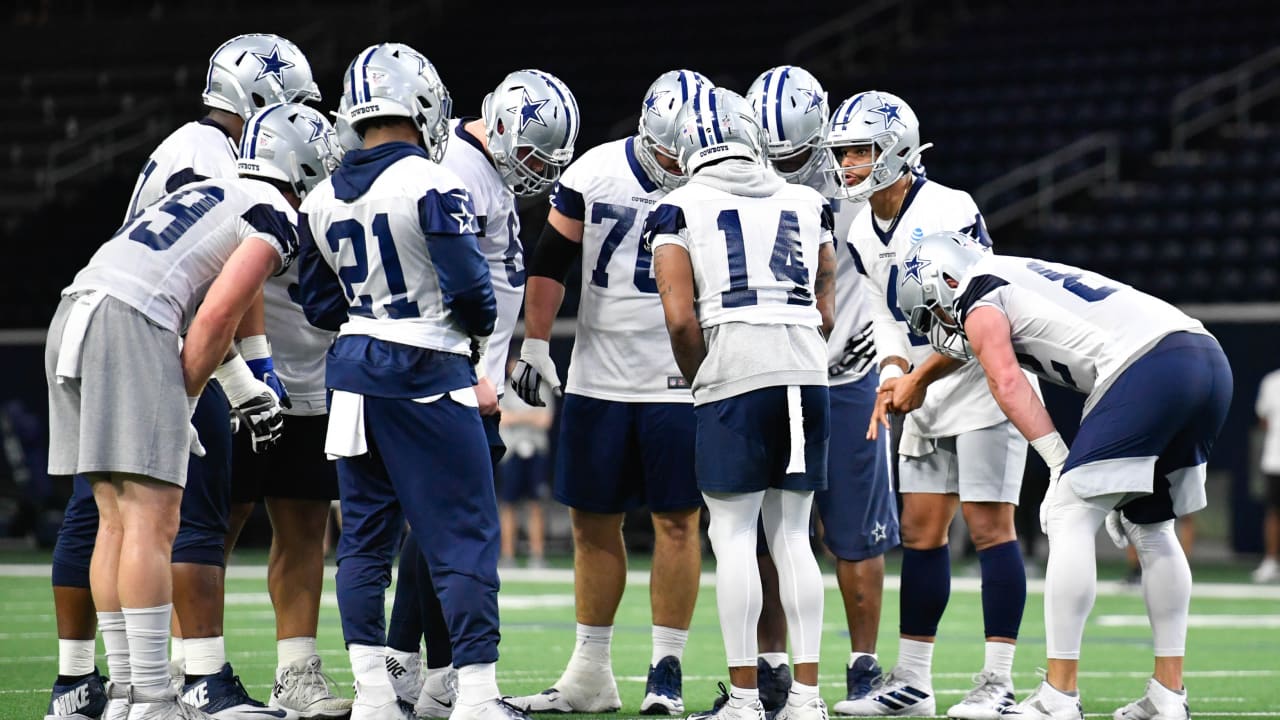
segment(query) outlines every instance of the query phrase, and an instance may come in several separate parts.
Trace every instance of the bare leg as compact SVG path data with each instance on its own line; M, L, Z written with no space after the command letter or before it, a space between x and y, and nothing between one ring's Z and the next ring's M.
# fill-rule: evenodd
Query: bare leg
M700 507L688 510L653 514L655 537L650 595L653 625L682 629L689 629L697 597L701 566Z
M571 509L574 539L575 611L577 623L598 627L611 626L625 589L627 558L622 533L623 514L603 514Z
M884 576L884 555L859 561L837 560L837 578L844 605L847 625L849 629L851 651L875 654L881 614Z
M499 506L501 538L500 556L503 560L514 561L518 529L518 519L515 507L510 503L503 502Z
M533 558L540 559L545 558L545 519L543 506L541 500L533 499L527 502L528 513L527 528L530 545L530 553Z
M276 618L277 640L298 637L315 637L318 629L318 618L324 571L324 548L321 539L328 520L329 502L324 500L304 500L280 498L265 498L273 530L273 539L268 561L268 587Z

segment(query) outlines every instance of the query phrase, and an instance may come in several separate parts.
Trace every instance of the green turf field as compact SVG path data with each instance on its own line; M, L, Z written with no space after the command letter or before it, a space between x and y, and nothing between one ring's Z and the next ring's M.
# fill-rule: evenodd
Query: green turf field
M1202 581L1193 600L1187 680L1193 713L1199 717L1280 717L1280 588ZM501 594L503 627L499 680L504 693L521 694L542 690L557 678L574 642L572 587L567 570L536 573L518 571L508 575ZM49 685L56 673L56 638L47 566L0 566L0 720L40 718L47 706ZM1082 678L1086 714L1109 717L1113 709L1140 695L1150 668L1149 637L1141 594L1104 581L1087 633ZM227 645L229 656L247 688L260 699L268 696L275 660L273 616L265 589L265 569L243 562L235 567L227 588ZM975 578L958 578L940 634L934 678L940 713L966 691L982 660L980 599ZM635 716L642 696L650 649L648 593L638 572L618 615L613 647L614 666L624 703L622 717ZM706 575L684 660L686 703L692 711L709 706L725 673L713 591ZM843 665L848 649L840 600L834 589L827 590L822 683L824 696L830 704L844 695ZM1033 582L1015 670L1020 698L1037 683L1036 670L1043 665L1042 598ZM327 669L349 693L351 676L343 648L330 568L321 620L320 644ZM897 590L886 591L880 658L888 665L896 653ZM1196 573L1201 578L1243 580L1246 573L1238 569Z

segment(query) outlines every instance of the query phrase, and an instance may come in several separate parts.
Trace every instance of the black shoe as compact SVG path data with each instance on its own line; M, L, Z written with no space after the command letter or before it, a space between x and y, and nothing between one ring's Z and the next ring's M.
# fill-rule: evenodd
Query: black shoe
M760 700L766 711L774 711L780 709L786 704L792 683L792 678L789 665L781 664L775 668L770 666L763 659L759 659L757 667L757 684Z

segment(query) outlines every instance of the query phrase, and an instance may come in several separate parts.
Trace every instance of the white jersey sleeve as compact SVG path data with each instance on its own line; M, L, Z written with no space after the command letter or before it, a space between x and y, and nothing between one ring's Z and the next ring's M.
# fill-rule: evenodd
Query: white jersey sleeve
M1041 378L1086 394L1086 414L1120 373L1164 337L1180 331L1208 334L1203 325L1164 301L1096 273L1065 265L1027 258L988 256L972 267L958 288L960 321L976 307L993 306L1009 318L1014 351L1021 366Z
M635 155L634 137L610 142L589 150L568 167L552 191L551 204L560 214L583 223L581 288L576 332L565 392L617 402L693 402L690 390L676 365L667 334L664 316L652 270L652 253L641 240L642 229L650 212L667 193L646 176Z
M872 297L876 367L888 356L903 356L915 367L934 353L927 339L911 332L898 305L899 258L904 257L914 242L940 231L959 231L970 235L989 248L991 243L981 216L972 198L965 192L952 189L918 177L907 193L897 217L885 228L876 220L869 204L864 206L849 229L848 243L869 285L868 294ZM922 407L906 416L906 431L925 438L946 437L995 425L1006 419L990 394L981 366L975 361L967 366L932 384Z
M257 180L235 178L203 181L186 187L145 208L137 217L120 228L113 237L101 246L63 294L89 290L102 291L132 306L160 326L180 334L185 331L208 290L230 256L245 240L256 237L272 246L281 258L281 271L288 269L298 251L297 215L275 188Z
M523 300L526 277L522 245L519 238L520 224L515 198L490 160L479 140L464 129L467 119L451 121L452 137L448 143L442 165L455 173L471 195L477 220L477 240L490 270L497 307L497 319L493 333L490 337L482 371L494 384L500 397L504 394L508 353Z
M191 183L213 178L236 178L238 151L235 141L219 126L207 118L182 125L159 144L148 159L137 179L125 217L125 223L134 218L145 208L161 198Z

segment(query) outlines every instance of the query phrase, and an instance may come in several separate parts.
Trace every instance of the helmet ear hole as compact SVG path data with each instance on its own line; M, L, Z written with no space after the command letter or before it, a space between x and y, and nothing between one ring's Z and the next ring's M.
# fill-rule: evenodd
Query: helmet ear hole
M251 93L251 98L256 108L260 108L264 107L267 103L264 97L256 92Z
M311 177L315 177L319 174L308 164L302 164L301 169L306 176Z
M498 135L501 135L505 134L505 126L502 120L498 119L495 125L495 130Z
M959 284L958 280L948 274L943 273L943 279L946 284L950 289L954 289L958 288Z

